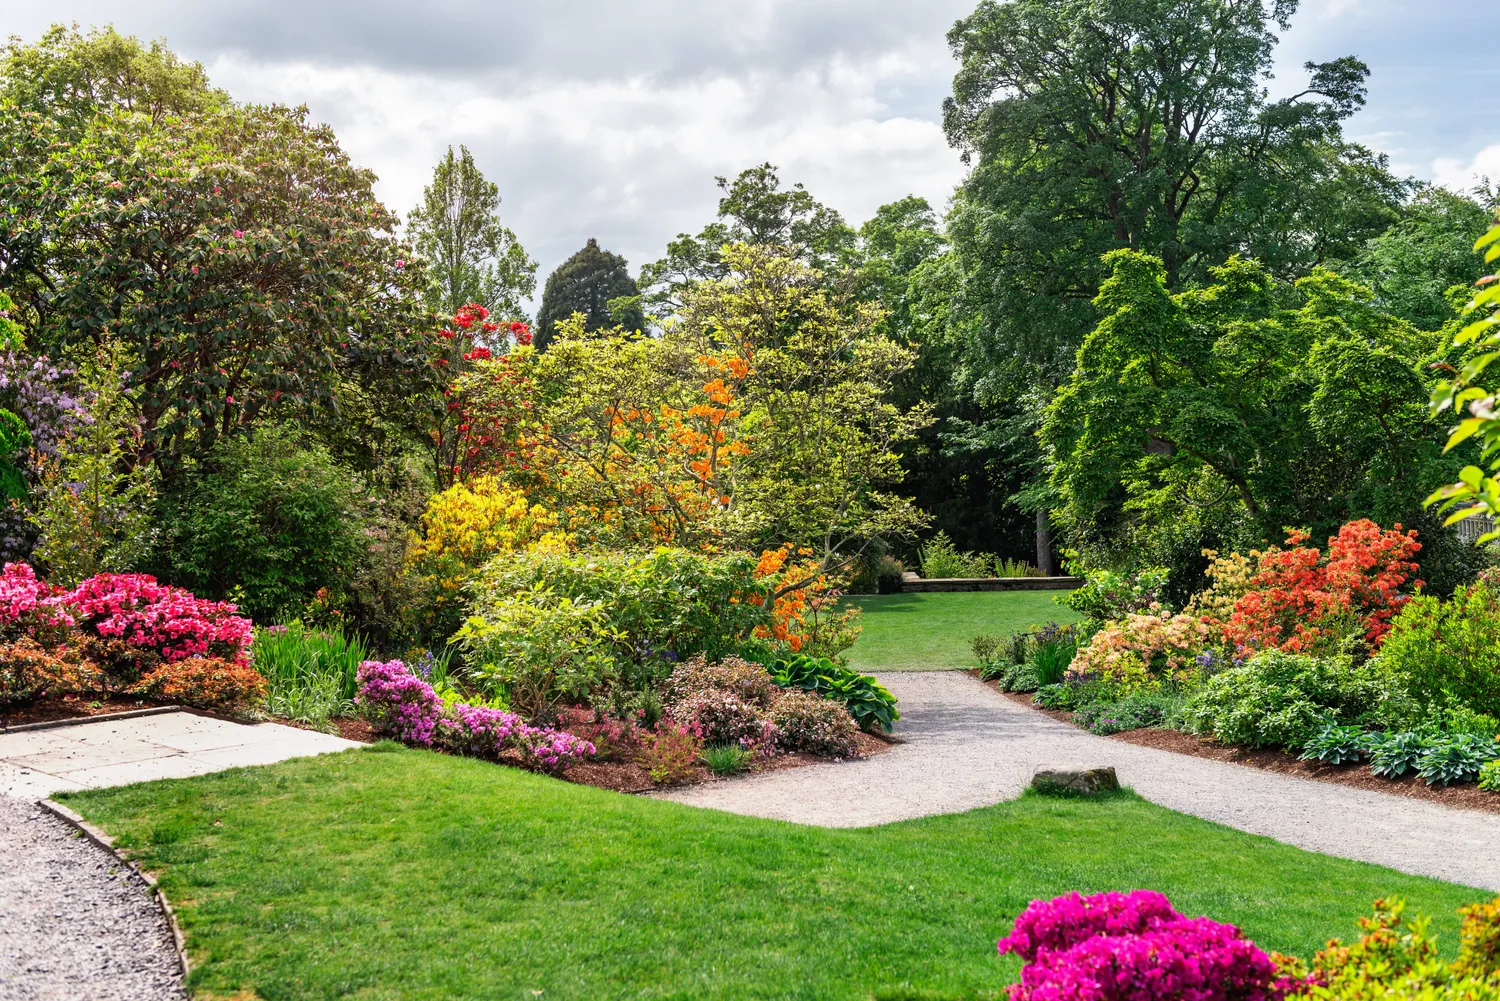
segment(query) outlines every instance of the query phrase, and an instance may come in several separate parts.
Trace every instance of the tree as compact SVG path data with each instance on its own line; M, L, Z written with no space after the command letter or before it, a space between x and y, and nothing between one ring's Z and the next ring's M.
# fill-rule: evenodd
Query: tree
M791 247L800 260L812 267L828 268L840 261L853 247L855 235L837 212L821 204L799 183L783 190L777 168L768 162L742 171L732 182L721 175L715 181L724 194L718 204L718 221L709 224L696 237L682 232L669 244L667 257L642 267L639 283L649 313L659 320L679 313L686 290L703 281L722 277L728 272L719 252L723 246L734 243Z
M292 413L329 401L334 372L341 366L397 371L421 364L409 351L423 324L410 291L422 278L393 234L395 220L373 196L373 174L351 165L329 128L309 125L306 110L255 106L156 121L120 110L94 118L77 142L69 142L50 120L17 109L0 109L0 195L9 210L0 222L0 284L35 318L41 344L58 353L113 341L123 349L142 436L130 461L165 460L170 467L184 454L206 452L216 439L273 412ZM37 150L48 151L37 170Z
M1456 472L1456 461L1442 455L1440 430L1426 415L1428 364L1443 355L1442 335L1425 333L1373 306L1371 291L1321 268L1287 288L1262 264L1237 258L1211 271L1212 284L1173 294L1161 260L1123 249L1105 259L1111 271L1096 301L1105 317L1079 348L1076 370L1051 403L1043 434L1053 454L1060 513L1077 543L1101 555L1126 548L1177 561L1180 577L1202 569L1196 550L1279 538L1284 526L1300 526L1320 536L1357 517L1422 526L1421 498ZM1441 540L1433 538L1423 564L1448 557Z
M639 289L629 275L626 260L621 256L601 249L594 238L589 238L585 247L558 266L547 279L537 319L536 348L544 350L554 337L558 323L577 313L584 315L584 332L593 332L617 325L627 331L642 331L645 326L645 318L639 303Z
M1263 87L1271 66L1275 24L1285 28L1298 0L1232 0L982 0L974 14L957 22L947 38L961 65L943 112L948 139L975 168L956 196L948 233L964 259L970 304L984 320L983 350L990 365L1012 356L1038 367L1043 384L1066 377L1077 345L1099 318L1092 301L1108 271L1099 261L1111 249L1128 248L1160 257L1169 287L1200 279L1236 251L1260 258L1286 278L1359 245L1389 222L1404 187L1388 175L1383 159L1343 140L1338 124L1363 103L1367 67L1352 56L1308 66L1312 80L1301 92L1279 101L1267 101Z
M536 262L529 258L513 232L501 223L499 212L500 198L497 185L485 179L467 148L461 145L457 155L451 146L435 168L432 183L424 189L422 204L412 210L408 219L408 231L418 254L427 262L428 287L424 290L427 308L445 317L472 303L483 305L492 313L508 319L524 319L522 303L535 289Z

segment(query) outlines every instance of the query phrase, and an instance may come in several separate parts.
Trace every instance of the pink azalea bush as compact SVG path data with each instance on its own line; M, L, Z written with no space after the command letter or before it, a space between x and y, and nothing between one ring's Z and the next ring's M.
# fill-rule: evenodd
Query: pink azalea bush
M34 569L26 563L6 563L0 575L0 636L12 640L27 636L35 638L39 631L71 627L74 621L65 609L58 607L55 601L58 590L36 576Z
M78 626L107 639L119 639L134 647L152 650L167 662L198 656L210 656L247 663L253 635L252 621L236 614L237 605L199 598L184 589L160 584L149 574L104 574L88 578L73 590L48 599L51 604L70 612Z
M406 743L428 747L437 746L457 753L494 758L509 747L517 750L529 767L556 774L575 762L595 755L594 744L553 728L529 726L517 713L459 702L446 704L433 688L399 659L386 662L364 661L357 670L359 689L356 700L367 717L381 730Z
M1141 890L1128 893L1109 892L1086 897L1075 892L1047 901L1033 901L1017 920L1011 935L996 943L1000 953L1013 953L1025 960L1020 982L1009 988L1012 1001L1282 1001L1290 985L1279 976L1277 963L1232 926L1203 917L1188 919L1178 913L1161 893Z

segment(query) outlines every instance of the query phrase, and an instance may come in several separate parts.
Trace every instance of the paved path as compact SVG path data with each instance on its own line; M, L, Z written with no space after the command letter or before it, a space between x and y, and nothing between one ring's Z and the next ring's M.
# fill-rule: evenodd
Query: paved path
M897 732L907 743L865 761L813 766L686 788L662 797L692 805L828 827L869 826L934 814L958 812L1015 798L1026 786L1036 765L1106 764L1115 766L1122 783L1162 806L1317 852L1375 863L1403 871L1500 891L1500 815L1453 809L1404 797L1306 779L1107 740L1012 703L965 673L889 672L879 677L899 698L902 720Z
M249 725L183 712L162 714L11 733L0 734L0 795L36 800L56 792L119 785L165 778L183 778L234 767L274 763L286 759L363 746L339 737L272 723Z

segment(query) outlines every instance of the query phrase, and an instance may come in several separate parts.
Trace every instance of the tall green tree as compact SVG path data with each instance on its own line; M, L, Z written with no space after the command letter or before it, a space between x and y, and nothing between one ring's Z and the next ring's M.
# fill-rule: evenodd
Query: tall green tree
M427 308L442 316L451 316L466 304L476 303L509 320L525 317L521 302L535 291L536 262L529 257L513 232L502 224L499 212L500 200L498 186L484 177L466 146L460 146L457 155L451 146L435 168L431 184L424 189L422 204L413 209L407 220L408 235L427 266L428 283L424 293Z
M595 238L589 238L585 246L556 268L547 279L537 318L537 327L533 342L538 350L544 350L555 336L558 323L579 312L584 316L584 331L593 332L617 325L627 331L642 331L647 323L639 302L639 289L629 274L626 260L621 256L601 249Z
M800 182L783 189L778 168L768 162L742 171L733 181L720 175L715 181L724 193L718 204L718 218L695 236L683 232L668 244L667 257L643 266L639 281L647 311L658 320L675 315L683 308L684 293L702 281L722 279L729 271L720 254L725 245L737 243L791 248L801 262L824 271L845 262L857 236L838 213L817 201Z
M956 197L948 233L964 259L971 305L983 319L983 346L992 365L1013 356L1039 368L1043 382L1065 379L1078 344L1100 317L1092 302L1107 271L1100 258L1112 249L1129 248L1160 257L1169 286L1203 278L1236 251L1262 259L1279 275L1291 277L1324 260L1341 259L1390 222L1404 189L1387 171L1383 159L1343 139L1339 123L1363 104L1367 66L1351 56L1308 66L1311 81L1299 93L1273 102L1265 96L1278 26L1286 28L1297 0L984 0L972 15L957 22L947 38L961 66L943 111L948 139L974 167Z

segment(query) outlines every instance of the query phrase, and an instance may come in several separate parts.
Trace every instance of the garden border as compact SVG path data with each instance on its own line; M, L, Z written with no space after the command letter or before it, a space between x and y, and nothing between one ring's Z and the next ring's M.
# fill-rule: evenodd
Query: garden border
M71 717L61 719L11 725L0 725L0 734L49 729L99 722L108 722L174 712L191 711L182 706L170 705L153 707L87 716Z
M90 824L81 816L64 805L48 798L35 801L39 807L78 831L93 844L108 852L142 879L150 889L152 897L167 921L172 936L173 948L185 983L191 971L191 964L186 949L184 936L174 910L161 890L155 877L145 870L114 846L114 839L100 829Z
M1071 576L1050 577L968 578L925 578L903 579L900 593L914 593L998 591L1061 590L1075 590L1085 583L1084 578Z

